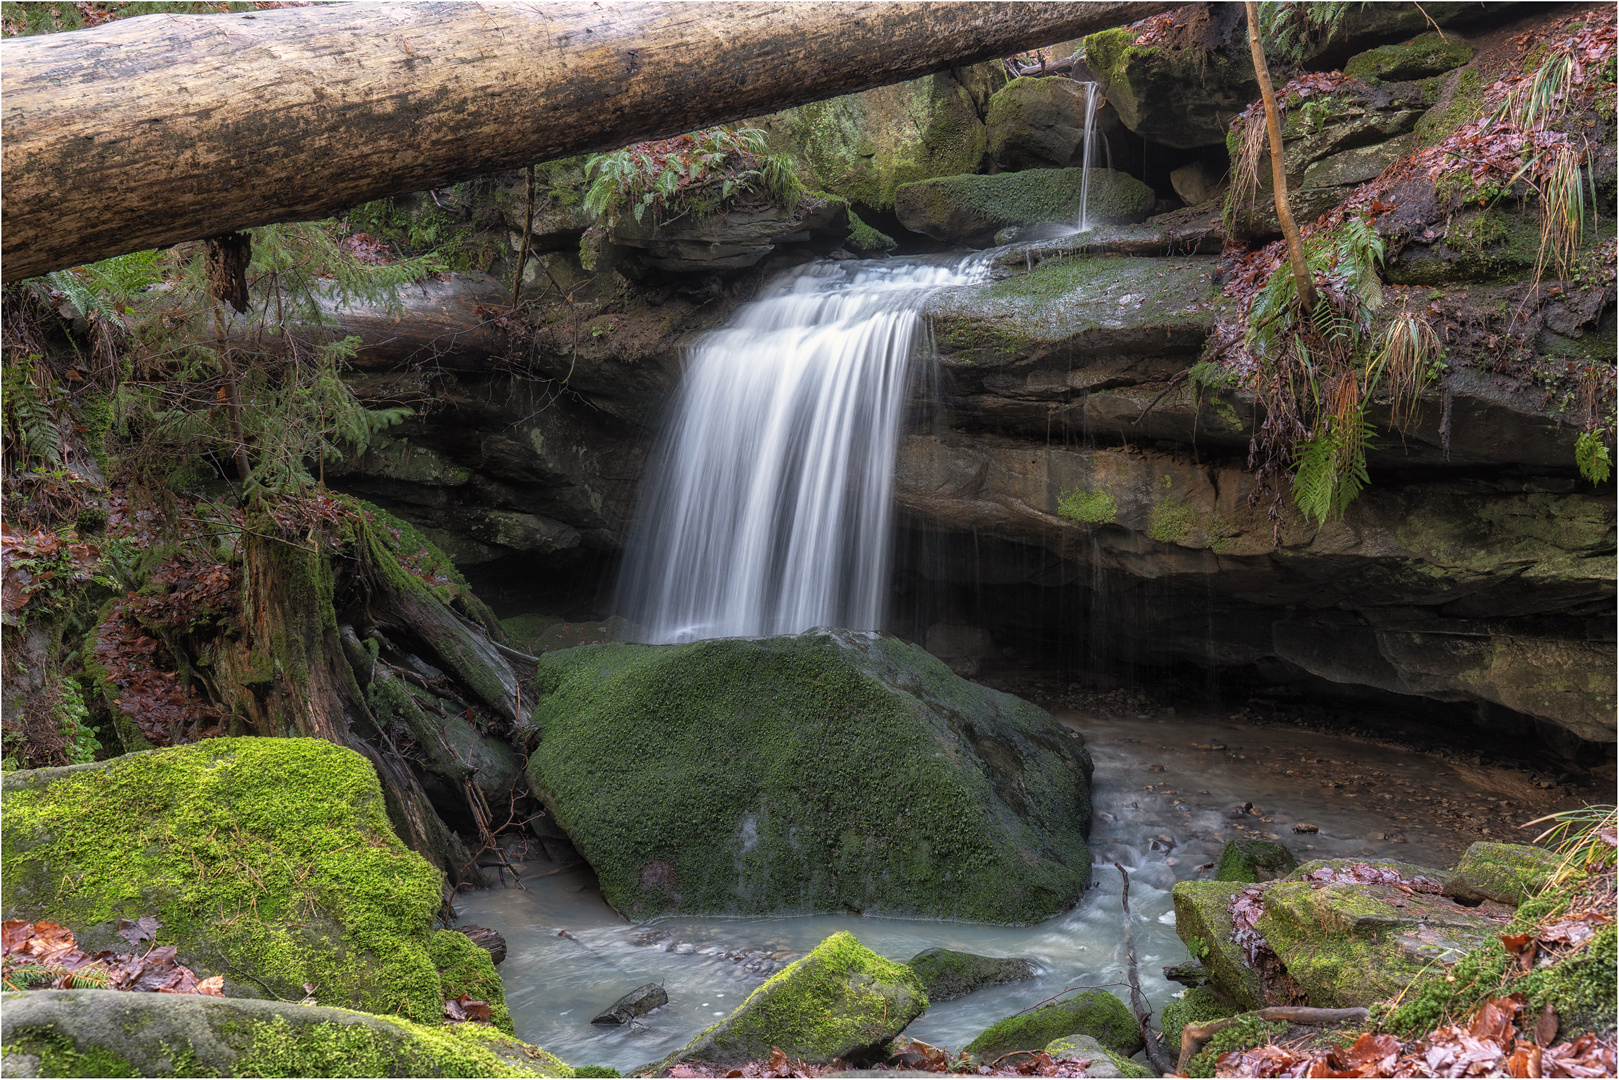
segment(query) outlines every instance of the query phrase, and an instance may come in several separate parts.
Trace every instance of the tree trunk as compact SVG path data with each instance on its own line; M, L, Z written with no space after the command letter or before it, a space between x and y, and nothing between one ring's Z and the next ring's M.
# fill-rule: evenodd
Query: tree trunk
M1247 0L1245 6L1251 55L1264 106L1272 170L1274 200L1279 223L1284 235L1299 300L1305 312L1313 311L1317 299L1298 228L1292 215L1287 185L1279 111L1263 49L1256 2Z
M66 33L7 40L0 80L5 103L0 250L6 282L69 266L264 224L317 219L356 204L549 160L731 121L1119 26L1171 7L1160 2L970 2L632 3L359 3L214 16L151 15Z

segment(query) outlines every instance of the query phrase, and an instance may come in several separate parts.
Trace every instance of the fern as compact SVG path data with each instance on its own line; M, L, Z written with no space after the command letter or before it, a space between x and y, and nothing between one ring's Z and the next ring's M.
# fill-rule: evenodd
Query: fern
M1348 506L1370 482L1364 454L1364 443L1376 433L1358 410L1347 423L1325 417L1317 434L1300 445L1294 467L1293 497L1296 504L1307 517L1321 524L1344 513Z
M4 423L6 439L14 467L25 469L36 464L51 468L62 468L65 456L65 434L48 391L41 388L34 364L40 357L24 356L7 366L4 373Z
M1611 475L1612 460L1605 442L1599 433L1592 431L1582 433L1577 439L1575 447L1575 456L1576 464L1582 476L1593 484L1602 484L1607 482Z
M710 213L749 191L763 191L784 205L795 205L805 193L790 156L770 154L767 134L759 129L714 128L666 140L638 144L621 150L591 156L584 165L589 182L582 205L596 220L611 227L627 214L640 224L649 220L656 225L688 213Z

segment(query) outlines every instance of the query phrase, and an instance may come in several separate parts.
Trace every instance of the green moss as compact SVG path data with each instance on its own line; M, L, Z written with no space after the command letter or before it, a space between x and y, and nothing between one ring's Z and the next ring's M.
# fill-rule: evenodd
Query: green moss
M268 1077L422 1076L459 1077L572 1077L574 1072L554 1056L473 1023L432 1026L396 1020L381 1025L293 1024L280 1017L249 1024L243 1044L247 1047L233 1068L236 1075ZM519 1056L526 1064L517 1067L510 1058Z
M564 624L563 618L535 613L527 613L501 620L501 625L508 639L517 647L531 653L535 651L535 647L539 642L540 637L546 630Z
M907 227L941 238L995 231L1003 226L1039 222L1077 222L1081 211L1085 169L1079 168L1037 169L991 175L957 175L902 185L895 193L896 210ZM1140 221L1150 212L1156 198L1151 188L1127 174L1092 168L1087 198L1090 217L1099 222Z
M609 902L634 918L660 913L768 914L836 910L949 917L991 922L1035 922L1070 906L1088 879L1088 755L1040 710L1015 698L968 683L919 648L886 637L867 639L836 631L754 641L718 640L676 646L594 645L544 655L539 670L554 689L535 704L534 720L545 732L527 773L557 821L596 869Z
M1188 1024L1201 1024L1233 1015L1238 1011L1235 1007L1221 998L1210 986L1199 986L1187 990L1182 998L1173 1001L1163 1009L1161 1016L1161 1030L1167 1045L1179 1046L1182 1028Z
M1188 1065L1187 1075L1193 1077L1214 1077L1218 1058L1228 1052L1247 1049L1267 1043L1286 1034L1289 1025L1284 1021L1265 1021L1254 1015L1245 1014L1238 1017L1214 1036Z
M1181 543L1190 536L1196 524L1197 514L1191 505L1181 500L1166 498L1155 502L1151 510L1147 533L1152 539L1165 543Z
M1435 32L1420 35L1405 43L1381 46L1353 56L1345 63L1343 71L1346 76L1368 82L1413 80L1439 75L1470 62L1475 52L1473 46L1461 40L1446 38Z
M94 766L8 775L5 781L3 879L6 918L51 919L73 928L90 949L112 946L116 919L155 914L162 924L157 941L178 946L181 959L200 974L224 974L235 992L251 997L265 989L295 1000L311 982L320 1001L424 1020L438 1020L447 988L434 959L450 962L454 985L474 986L505 1012L497 978L456 945L436 942L430 925L440 906L441 873L397 840L389 825L377 776L362 756L320 739L223 738L120 758Z
M489 952L475 943L466 934L442 929L435 932L428 942L429 955L439 975L443 996L448 999L464 995L490 1003L495 1027L502 1032L513 1034L514 1028L504 997L502 982L495 968Z
M907 966L889 961L872 952L846 931L828 937L806 956L784 968L751 993L731 1015L708 1029L666 1061L689 1060L723 1063L766 1058L777 1046L791 1058L816 1063L867 1056L891 1039L929 1005L921 982Z
M1104 991L1091 990L1001 1021L986 1029L967 1045L966 1051L988 1061L1015 1050L1037 1050L1065 1035L1082 1034L1091 1036L1108 1049L1127 1057L1144 1048L1140 1028L1127 1006L1118 998Z
M1060 517L1078 524L1098 524L1111 523L1116 519L1117 504L1112 494L1106 490L1088 491L1076 488L1062 495L1059 501L1057 511Z
M1127 29L1115 28L1087 36L1083 41L1083 51L1087 65L1103 84L1112 84L1123 79L1125 64L1129 53L1135 42L1135 35Z
M1471 845L1451 873L1446 884L1447 894L1469 900L1491 900L1516 906L1540 892L1556 871L1560 861L1556 855L1544 849L1523 845L1481 842Z
M930 1001L936 1003L959 998L978 988L1031 978L1036 972L1027 960L1016 958L992 958L940 948L932 948L916 955L906 964L915 972L926 988Z
M1155 1075L1152 1071L1128 1058L1113 1052L1091 1038L1067 1036L1053 1041L1044 1047L1045 1052L1054 1059L1070 1058L1093 1059L1099 1055L1106 1057L1121 1077L1130 1078L1147 1078Z
M1297 858L1284 846L1278 843L1255 840L1236 840L1228 843L1222 853L1215 875L1216 881L1252 883L1274 879L1285 875L1298 866Z
M1459 128L1480 116L1483 110L1483 87L1478 69L1469 68L1453 74L1443 82L1439 101L1418 120L1415 127L1416 141L1419 146L1432 146L1443 140Z
M857 252L865 253L891 250L897 246L897 241L886 234L865 223L851 208L848 212L849 227L846 239L846 245Z
M1262 986L1257 975L1246 966L1241 949L1231 939L1233 926L1228 907L1235 894L1245 888L1245 884L1234 882L1180 881L1173 886L1172 896L1176 917L1176 932L1185 943L1198 940L1204 943L1207 951L1200 958L1216 990L1244 1009L1259 1009L1266 1005Z
M8 1030L6 1043L3 1049L4 1056L30 1055L39 1057L38 1077L134 1077L142 1075L135 1067L118 1054L101 1047L88 1047L80 1051L71 1037L54 1028Z

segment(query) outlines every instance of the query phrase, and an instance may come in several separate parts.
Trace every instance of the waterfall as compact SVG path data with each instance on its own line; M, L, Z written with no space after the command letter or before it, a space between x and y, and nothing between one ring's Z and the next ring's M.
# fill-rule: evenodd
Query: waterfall
M1081 232L1089 231L1091 227L1088 210L1088 194L1095 137L1094 122L1100 96L1098 83L1090 81L1083 83L1086 93L1085 117L1082 138L1081 212L1078 227ZM1111 151L1108 145L1108 166L1111 170Z
M648 467L619 585L617 609L639 627L641 640L654 643L795 633L823 624L867 630L880 628L886 599L894 459L905 410L909 362L926 328L917 308L927 291L980 279L986 270L980 257L812 263L777 278L727 325L695 346Z

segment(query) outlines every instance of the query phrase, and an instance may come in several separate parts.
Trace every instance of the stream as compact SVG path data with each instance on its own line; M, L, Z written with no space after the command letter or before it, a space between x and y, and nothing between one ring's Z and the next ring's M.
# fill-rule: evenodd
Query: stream
M872 950L901 962L934 945L993 956L1027 956L1042 969L1034 980L986 989L930 1008L906 1034L956 1051L990 1024L1076 985L1103 986L1128 1001L1118 862L1129 872L1131 910L1141 984L1156 1016L1182 988L1164 979L1160 968L1188 958L1175 932L1170 890L1176 880L1208 877L1226 841L1242 837L1281 839L1301 859L1382 856L1444 868L1480 837L1527 841L1515 826L1569 802L1507 770L1475 767L1389 746L1293 728L1263 727L1207 718L1119 717L1059 711L1058 720L1084 734L1095 762L1092 886L1072 911L1035 926L1019 927L838 915L785 918L670 918L630 925L608 908L588 868L561 869L541 860L526 864L525 889L506 887L465 894L456 903L462 922L490 927L504 935L509 951L500 971L518 1036L576 1064L609 1065L623 1072L666 1055L731 1010L768 975L838 930L848 930ZM649 981L663 984L670 1002L629 1027L593 1027L589 1020L623 994ZM1315 833L1292 832L1302 822L1318 827Z

